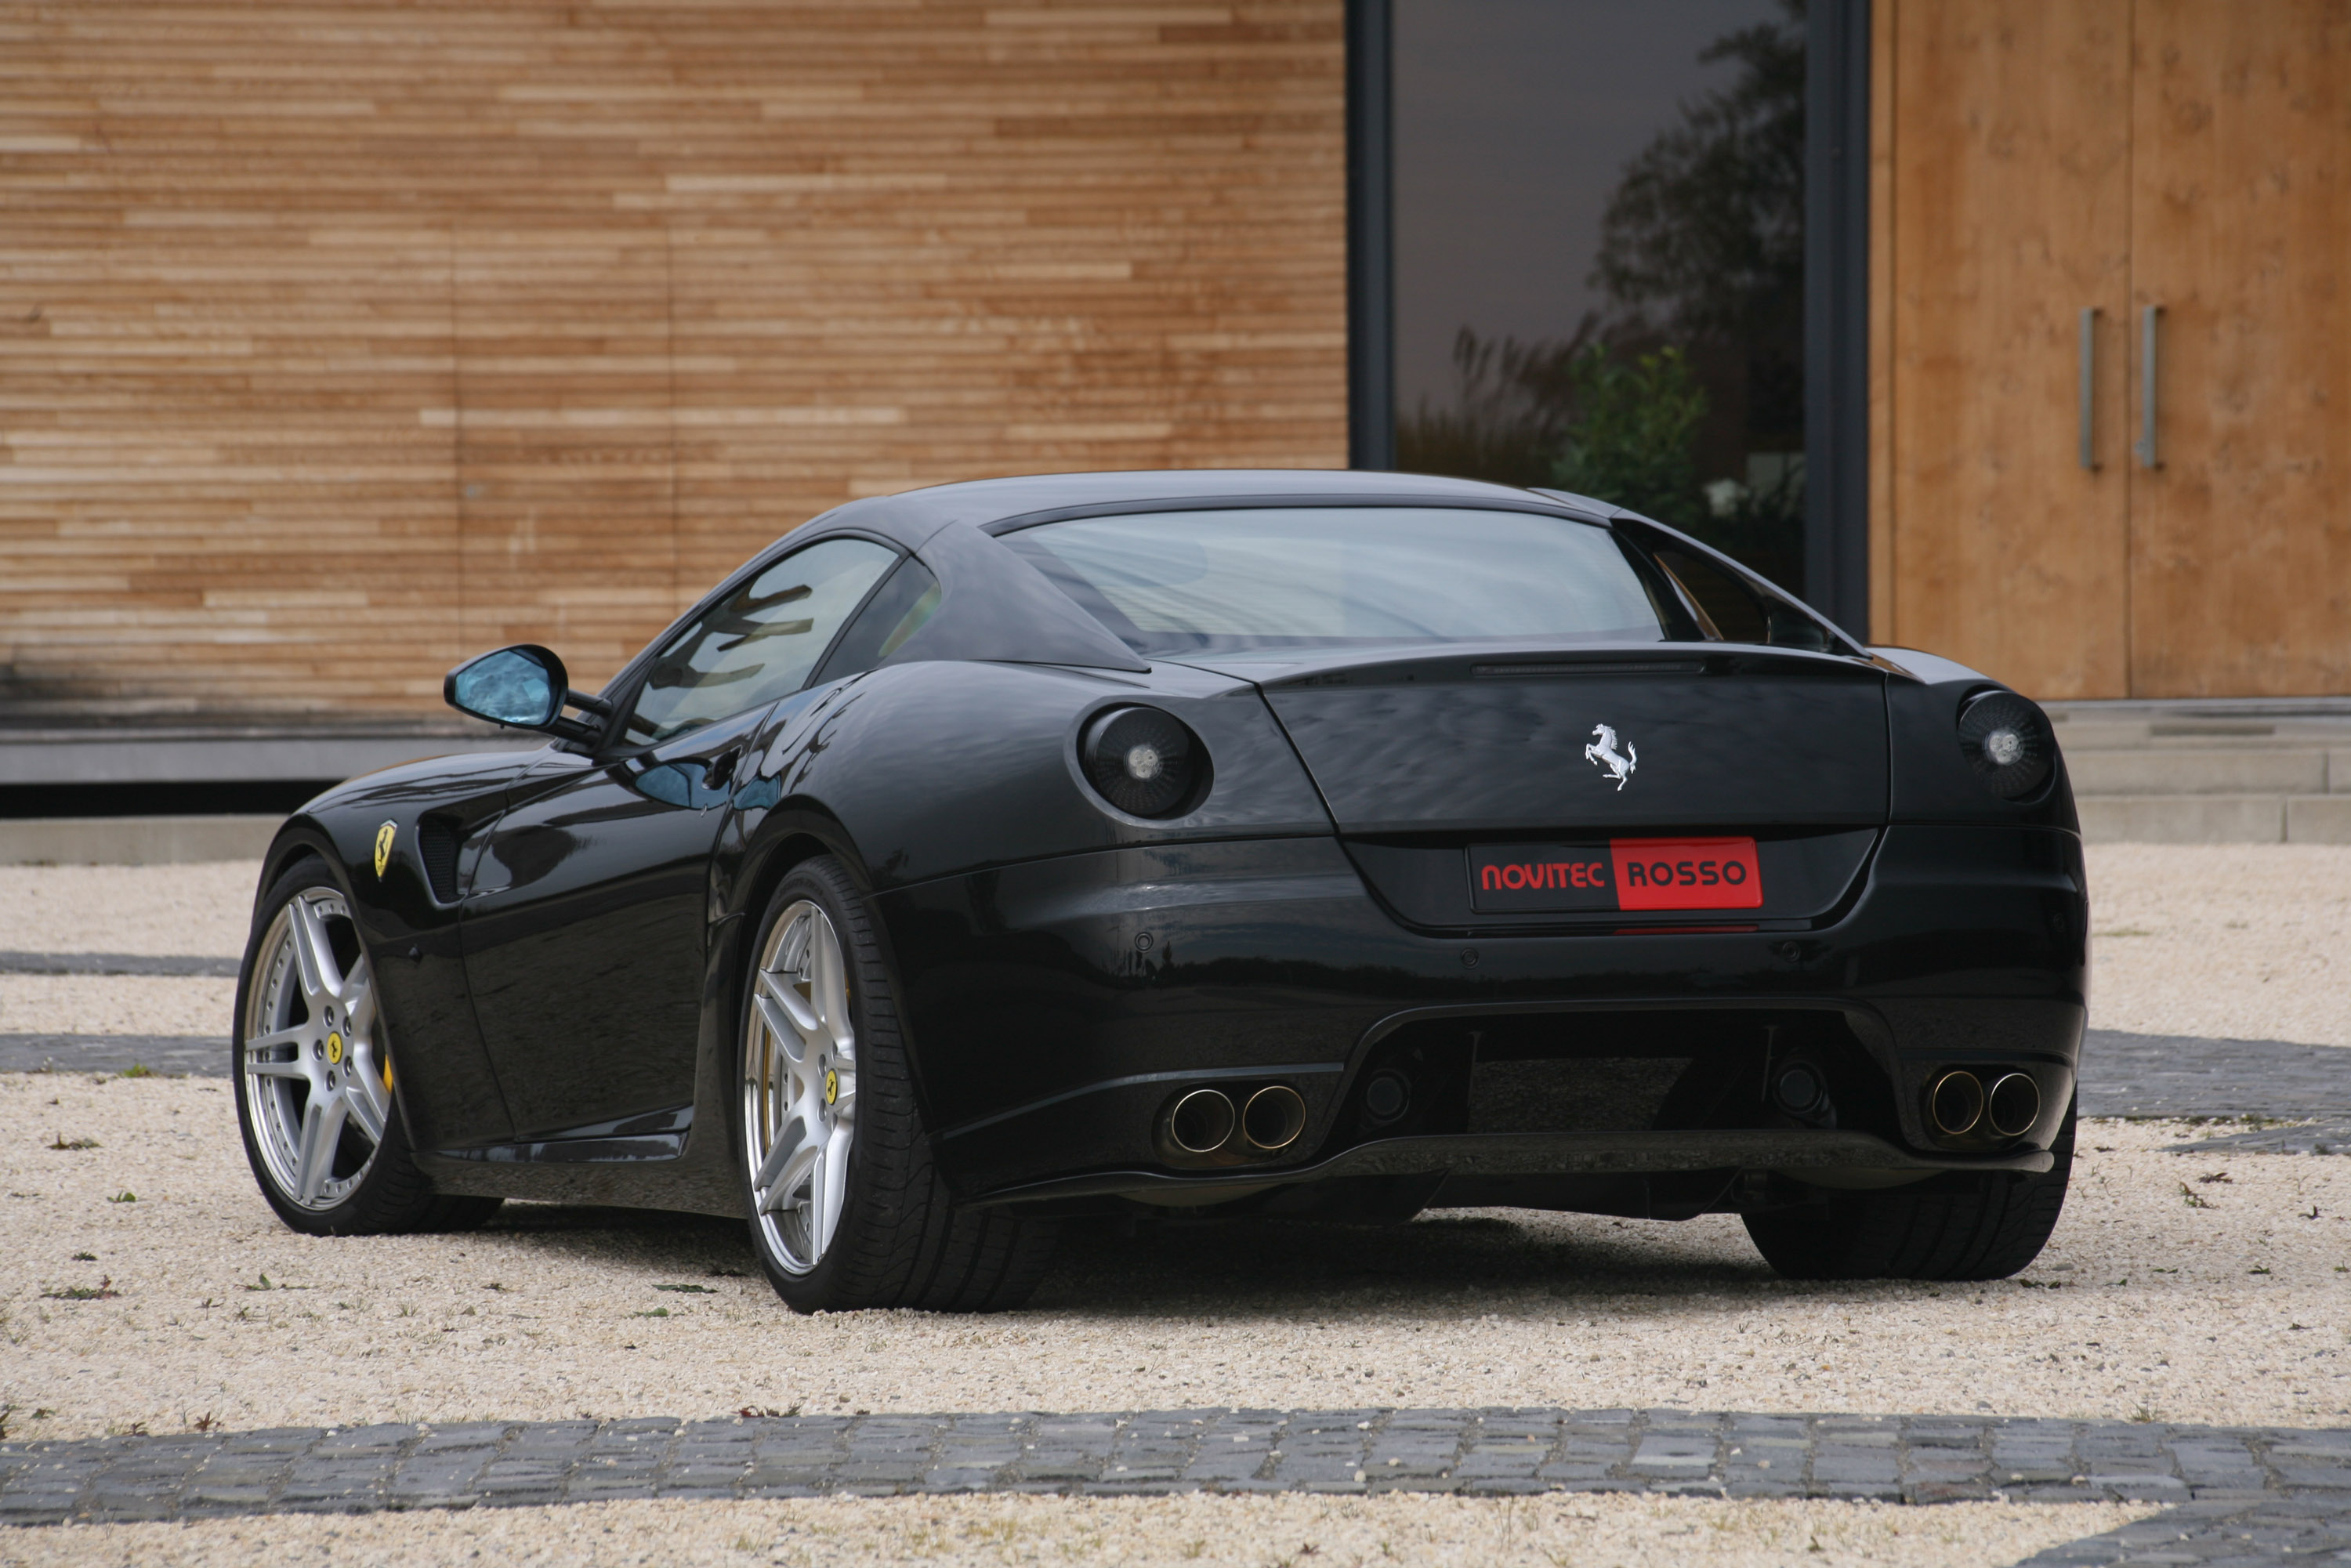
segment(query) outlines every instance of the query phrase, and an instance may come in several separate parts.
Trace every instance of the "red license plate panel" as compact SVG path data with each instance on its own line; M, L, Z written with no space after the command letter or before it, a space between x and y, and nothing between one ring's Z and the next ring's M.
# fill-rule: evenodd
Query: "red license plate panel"
M1753 909L1763 905L1763 890L1755 840L1750 837L1611 840L1612 866L1620 908L1625 910Z
M1620 840L1599 843L1531 843L1471 846L1468 860L1472 909L1481 913L1556 913L1668 910L1743 910L1762 906L1762 886L1755 841L1750 836Z

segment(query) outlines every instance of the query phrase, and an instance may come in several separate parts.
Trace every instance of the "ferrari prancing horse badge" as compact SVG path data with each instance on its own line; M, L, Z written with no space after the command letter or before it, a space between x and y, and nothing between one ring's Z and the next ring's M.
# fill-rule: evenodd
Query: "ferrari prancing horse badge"
M374 871L380 881L388 867L396 833L396 823L388 821L381 825L375 837L373 860Z
M1637 753L1630 742L1624 742L1622 753L1618 751L1619 738L1617 732L1609 725L1600 724L1593 727L1594 743L1586 745L1583 749L1586 760L1603 768L1620 793L1631 774L1635 770Z

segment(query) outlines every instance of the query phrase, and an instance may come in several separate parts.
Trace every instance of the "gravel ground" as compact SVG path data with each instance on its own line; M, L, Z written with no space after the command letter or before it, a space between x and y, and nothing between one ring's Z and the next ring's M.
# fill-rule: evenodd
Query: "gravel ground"
M2351 1046L2351 845L2092 845L2087 848L2094 903L2093 1027L2140 1033L2255 1039ZM258 862L143 867L0 867L0 951L231 955L242 953ZM234 982L157 977L88 978L0 976L0 1032L206 1033L226 1029Z
M1925 1509L1819 1501L1730 1503L1640 1497L1552 1495L1504 1501L1420 1496L1328 1500L1301 1496L1237 1498L1197 1496L1110 1500L1008 1497L756 1503L624 1502L475 1511L222 1521L186 1525L120 1525L22 1530L0 1539L0 1564L203 1564L268 1555L360 1564L485 1558L522 1563L826 1563L865 1561L995 1563L1065 1563L1353 1565L1392 1560L1426 1563L1534 1564L1603 1562L1628 1568L1860 1563L1924 1568L2010 1563L2060 1542L2116 1528L2154 1511L2127 1505L1958 1503Z
M228 978L0 975L0 1033L179 1035L227 1037L233 1019L235 981Z
M0 952L91 952L176 955L235 956L243 953L260 868L258 861L144 866L0 866Z
M773 1300L733 1222L519 1204L475 1237L311 1241L283 1229L253 1189L222 1083L0 1074L1 1420L14 1437L359 1420L876 1410L1532 1404L1784 1410L1914 1410L2336 1426L2351 1414L2351 1166L2332 1158L2162 1152L2195 1129L2178 1124L2085 1124L2074 1198L2050 1249L2022 1281L1981 1287L1793 1285L1771 1277L1730 1218L1670 1226L1507 1211L1450 1214L1374 1232L1251 1224L1080 1232L1029 1311L984 1321L890 1312L797 1320ZM1506 1502L1417 1496L1338 1500L1295 1497L1076 1500L1012 1498L752 1503L622 1503L475 1512L30 1530L0 1535L0 1563L204 1562L264 1551L381 1563L484 1555L536 1563L839 1560L1222 1562L2000 1563L2147 1512L2107 1505L1934 1507L1557 1496ZM2351 848L2100 846L2089 850L2097 937L2093 1023L2108 1030L2351 1044ZM256 865L0 869L0 951L230 955L241 949ZM233 981L1 976L0 1032L211 1034L226 1024Z
M2351 845L2088 845L2094 939L2093 1026L2148 1034L2275 1040L2351 1047Z
M1377 1231L1259 1222L1078 1231L1029 1311L985 1319L895 1312L794 1318L757 1275L738 1222L519 1203L475 1236L312 1239L285 1229L257 1197L221 1082L22 1073L0 1077L0 1210L11 1245L0 1272L0 1398L19 1437L185 1429L206 1416L231 1428L351 1422L789 1412L1531 1405L2013 1414L2324 1427L2351 1416L2351 1161L2314 1156L2167 1155L2182 1124L2086 1123L2074 1199L2050 1249L2022 1280L1981 1286L1787 1283L1771 1275L1729 1216L1675 1225L1510 1210L1453 1212Z

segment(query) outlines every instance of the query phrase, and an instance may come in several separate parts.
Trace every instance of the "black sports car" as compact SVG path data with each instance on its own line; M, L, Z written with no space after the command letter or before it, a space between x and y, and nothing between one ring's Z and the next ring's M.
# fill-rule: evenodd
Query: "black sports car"
M344 783L290 819L269 852L239 988L235 1057L246 1149L267 1200L298 1230L339 1234L473 1224L509 1196L742 1215L775 1287L794 1308L1007 1306L1032 1289L1064 1217L1167 1209L1395 1221L1431 1207L1510 1205L1664 1219L1736 1211L1771 1265L1793 1276L1986 1279L2022 1268L2045 1242L2065 1193L2085 994L2087 895L2071 790L2046 716L1993 680L1932 655L1866 648L1725 557L1666 527L1583 497L1411 476L1330 471L1074 475L970 483L845 505L794 530L721 585L590 697L544 647L492 652L447 677L458 709L551 738L533 748L418 762Z

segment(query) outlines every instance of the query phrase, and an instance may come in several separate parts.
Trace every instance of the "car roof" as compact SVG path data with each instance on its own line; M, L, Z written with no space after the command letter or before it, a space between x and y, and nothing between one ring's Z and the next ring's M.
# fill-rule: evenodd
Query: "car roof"
M795 535L820 528L866 529L915 549L945 528L983 528L1034 515L1105 507L1146 508L1157 501L1195 506L1205 500L1324 497L1340 504L1356 498L1425 498L1437 504L1495 504L1581 510L1558 497L1485 482L1446 477L1352 470L1273 469L1225 469L1073 473L967 481L857 500L830 510L790 532ZM1610 509L1592 504L1600 516Z

